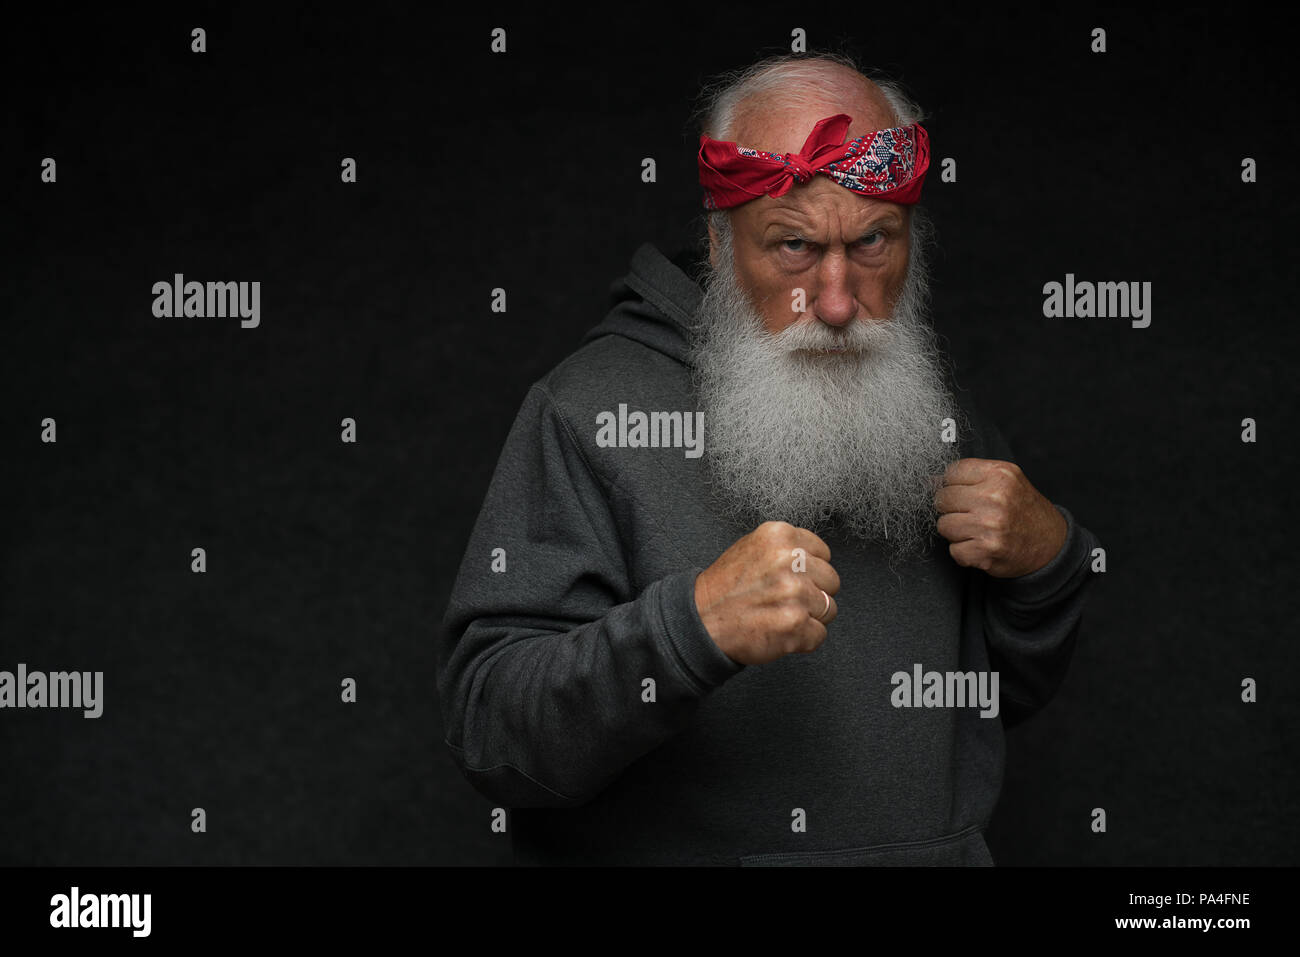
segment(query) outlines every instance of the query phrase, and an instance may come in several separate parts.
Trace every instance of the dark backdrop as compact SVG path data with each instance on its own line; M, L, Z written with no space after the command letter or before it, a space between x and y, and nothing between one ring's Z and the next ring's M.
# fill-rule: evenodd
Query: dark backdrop
M176 5L161 13L52 11L6 27L3 147L3 549L0 553L0 669L104 671L104 716L49 710L0 711L0 864L506 863L509 839L489 831L489 803L460 778L444 748L434 682L434 633L497 454L524 393L605 314L608 289L640 242L690 243L700 215L689 108L704 77L789 48L791 30L900 76L926 109L936 162L925 196L938 228L934 311L961 382L1001 425L1029 478L1099 535L1108 551L1068 680L1050 707L1009 736L1009 768L989 844L1001 864L1296 864L1295 385L1288 368L1299 344L1290 286L1296 255L1294 56L1282 23L1239 5L1143 14L1093 7L774 6L770 9L605 5L602 15L362 4L348 17L247 6ZM1070 272L1080 279L1153 282L1152 324L1042 317L1042 286ZM261 281L261 324L152 316L152 284L179 272L192 279ZM341 418L357 419L359 442L339 442ZM357 159L358 183L340 183L341 158ZM208 53L190 53L192 27L206 28ZM207 574L189 571L194 546L208 550ZM358 680L358 702L340 703L342 678ZM507 53L488 50L494 26L507 28ZM43 157L57 159L57 184L39 181ZM43 418L57 419L57 445L39 441ZM191 808L206 808L208 832L190 832ZM957 182L940 181L940 158L957 159ZM1107 833L1090 831L1091 808L1107 809ZM1245 676L1259 681L1259 702L1240 701ZM641 158L657 159L657 183L641 182ZM507 289L508 312L489 310L492 288ZM1240 441L1242 418L1258 420L1258 442ZM1107 29L1107 53L1089 52L1096 26ZM1245 156L1258 161L1258 183L1241 182Z

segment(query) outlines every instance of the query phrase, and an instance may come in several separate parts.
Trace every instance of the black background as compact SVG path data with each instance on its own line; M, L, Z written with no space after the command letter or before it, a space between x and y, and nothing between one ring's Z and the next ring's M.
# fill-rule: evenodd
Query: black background
M824 5L728 8L609 5L592 13L365 4L338 16L249 5L176 5L161 12L46 10L6 29L2 213L5 244L0 585L0 669L104 671L104 716L57 709L0 711L0 864L492 864L509 862L508 837L490 833L489 804L458 775L444 746L434 686L434 634L496 457L525 392L605 314L608 288L643 240L670 251L695 239L700 209L689 114L702 79L789 47L792 28L806 29L810 48L844 50L902 79L925 109L935 157L957 158L957 183L928 178L925 200L938 227L934 315L963 385L999 424L1031 481L1100 536L1109 569L1094 585L1072 671L1051 706L1009 736L1008 778L988 842L999 864L1294 864L1298 860L1294 515L1295 314L1288 288L1296 258L1294 58L1284 22L1239 4L1140 14L1107 7ZM261 327L242 330L237 319L154 318L152 284L179 272L191 279L262 282ZM1152 282L1152 323L1042 317L1042 285L1070 272L1080 280ZM358 444L338 441L344 416L358 420ZM358 680L357 704L339 702L341 678ZM358 183L340 183L341 158L357 159ZM1239 700L1244 676L1259 681L1258 704ZM191 808L206 808L208 833L190 833ZM44 417L58 420L58 444L39 442ZM208 53L190 53L192 27L206 28ZM490 30L507 29L508 52L490 53ZM194 546L208 550L207 574L189 571ZM44 156L58 161L57 184L39 181ZM1245 416L1258 420L1258 443L1239 441ZM508 312L490 312L492 288L508 290ZM1089 52L1095 26L1107 29L1108 52ZM1241 183L1244 156L1258 161L1258 183ZM641 158L656 158L657 183L641 182ZM1106 808L1108 832L1090 831L1092 808Z

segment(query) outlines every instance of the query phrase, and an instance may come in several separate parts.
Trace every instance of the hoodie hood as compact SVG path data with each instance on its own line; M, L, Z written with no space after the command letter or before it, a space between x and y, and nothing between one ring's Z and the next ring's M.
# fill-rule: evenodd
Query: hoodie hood
M688 356L690 331L694 323L695 312L703 296L701 285L686 271L690 265L690 253L685 250L670 260L653 243L644 243L634 252L627 275L612 284L610 291L614 303L607 316L583 337L582 344L610 335L619 335L644 345L689 366Z

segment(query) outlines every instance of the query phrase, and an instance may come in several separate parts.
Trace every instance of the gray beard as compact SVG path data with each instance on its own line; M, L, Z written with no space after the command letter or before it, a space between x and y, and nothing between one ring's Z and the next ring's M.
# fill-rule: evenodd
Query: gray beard
M762 318L736 280L728 229L720 249L719 268L708 273L690 354L696 392L706 427L705 456L721 508L746 527L777 519L818 532L837 519L850 537L880 545L896 559L909 560L927 555L935 536L934 480L960 455L956 444L941 440L942 420L954 418L958 437L966 434L968 423L945 385L943 359L925 314L928 279L920 243L913 241L906 284L888 320L857 320L837 330L807 314L774 336L763 327ZM849 347L845 353L820 357L793 349Z

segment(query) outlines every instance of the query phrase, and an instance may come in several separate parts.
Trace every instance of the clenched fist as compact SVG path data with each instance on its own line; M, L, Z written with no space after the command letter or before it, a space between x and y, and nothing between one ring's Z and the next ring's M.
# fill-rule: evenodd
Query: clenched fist
M941 515L936 524L937 531L950 542L949 552L958 565L975 567L996 578L1020 577L1042 568L1054 558L1063 546L1069 526L1060 511L1034 488L1017 465L1006 461L966 458L949 465L933 500Z
M695 579L695 600L703 623L716 644L731 659L742 664L764 664L794 652L815 651L827 637L827 626L836 617L837 607L833 597L841 587L838 575L830 564L830 548L814 532L780 521L767 521L737 541Z

